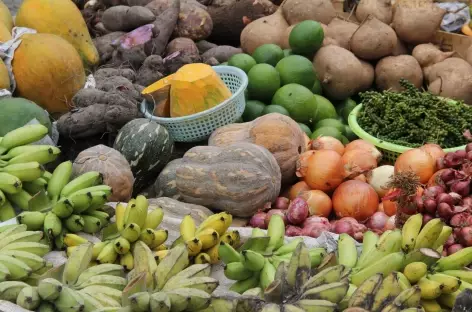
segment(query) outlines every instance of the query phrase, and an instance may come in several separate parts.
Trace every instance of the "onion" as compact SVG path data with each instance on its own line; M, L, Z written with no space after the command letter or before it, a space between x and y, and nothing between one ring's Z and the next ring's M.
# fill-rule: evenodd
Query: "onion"
M466 156L467 160L472 161L472 151L468 151Z
M472 198L470 197L466 197L461 201L463 201L462 205L469 208L470 209L472 209Z
M379 198L376 192L369 184L355 180L351 180L342 183L335 191L333 195L333 207L336 214L339 218L348 217L352 217L359 221L364 221L373 215L377 210L379 202Z
M454 204L454 200L453 198L450 194L444 193L442 193L438 195L437 199L437 203L445 203L451 206L455 205Z
M448 256L449 255L453 254L463 249L464 247L460 244L454 244L450 246L447 249Z
M336 221L333 228L333 232L339 234L345 233L351 235L351 236L354 235L354 229L351 223L341 219L341 220Z
M371 218L367 221L366 226L371 229L381 230L384 228L387 221L389 217L383 212L377 212L373 214Z
M454 213L452 208L449 204L445 203L440 203L437 207L437 212L438 216L446 220L448 220L452 217Z
M442 169L435 172L428 181L426 186L429 187L436 186L438 185L444 187L445 185L445 184L441 178L441 174L445 171L450 169Z
M302 177L306 176L308 169L309 160L315 153L315 151L311 150L309 150L299 155L299 158L296 164L296 173L297 177Z
M301 236L302 234L302 228L296 226L290 225L289 224L286 228L285 233L286 236Z
M468 207L460 206L453 206L453 213L456 214L468 211Z
M265 223L265 219L267 214L264 212L260 211L258 212L252 216L249 222L249 225L254 228L268 229Z
M336 151L339 155L343 155L344 151L344 145L340 141L333 137L326 136L322 136L312 141L311 144L312 150L331 150Z
M444 157L437 159L436 162L436 169L439 170L446 168L446 166L444 162Z
M384 231L389 230L394 230L396 227L396 215L392 215L394 216L389 217L385 225L384 230Z
M429 213L433 215L437 212L436 211L438 205L436 201L433 199L429 198L423 201L424 210Z
M311 216L307 218L303 224L303 227L306 227L310 225L315 224L329 228L331 227L331 223L330 222L327 218L323 217L315 216ZM335 222L335 220L332 221Z
M426 144L422 146L421 145L420 149L425 151L426 152L431 156L435 163L436 165L437 160L445 156L446 153L444 151L439 145L435 144Z
M357 180L362 182L366 182L367 184L367 179L365 175L364 174L360 174L358 175L352 179Z
M415 196L415 204L418 210L418 212L422 213L424 210L424 202L422 196L417 196L419 195Z
M289 193L289 199L292 200L294 199L302 192L311 190L309 186L307 185L305 181L302 181L298 182L291 187Z
M420 178L420 183L425 184L432 176L434 174L436 165L435 162L431 156L423 150L417 148L415 149L411 149L401 154L397 159L395 163L395 173L398 173L408 171L413 171Z
M287 218L288 222L294 225L298 225L303 223L305 221L309 214L309 210L307 202L302 198L301 197L297 197L292 201L291 202L288 208L287 213Z
M440 177L442 181L446 183L454 179L455 177L455 173L453 169L445 169L438 172L441 172Z
M437 198L438 195L444 193L444 188L438 185L434 186L432 186L427 188L423 193L424 197L433 199Z
M371 170L377 167L377 160L372 155L369 151L361 150L352 150L345 152L342 156L342 160L344 172L344 178L352 178L357 176L363 173Z
M452 184L450 188L452 192L454 192L464 197L469 195L470 193L470 180L466 180L464 181L457 181L453 184Z
M466 146L465 151L468 152L472 151L472 143L468 143Z
M372 144L364 140L360 139L351 142L345 146L345 148L344 153L349 152L348 151L357 149L360 150L364 150L370 152L374 158L379 162L382 156L382 155L378 149Z
M459 158L465 158L467 154L468 153L464 150L457 150L459 151L455 151L454 154Z
M285 211L278 209L270 209L266 214L265 220L265 224L266 228L268 227L270 220L272 216L272 215L276 214L281 216L286 226L287 224L287 218L285 212Z
M444 245L446 247L448 247L454 244L455 242L454 236L452 233L448 238Z
M312 190L300 193L299 197L303 198L307 202L309 210L309 216L313 215L325 217L329 216L332 210L332 203L331 199L327 194L322 191L318 190Z
M329 150L321 150L318 151L306 160L307 163L301 166L306 166L307 170L304 176L304 180L311 189L316 189L328 192L334 190L343 180L343 169L341 157L337 152Z
M423 226L434 218L432 215L428 214L423 214Z
M291 201L287 198L283 197L278 197L275 202L274 207L275 209L279 209L284 210L288 209L290 202Z
M372 170L366 174L367 181L374 189L380 197L385 196L389 190L386 186L390 180L394 173L394 167L389 165L383 165Z

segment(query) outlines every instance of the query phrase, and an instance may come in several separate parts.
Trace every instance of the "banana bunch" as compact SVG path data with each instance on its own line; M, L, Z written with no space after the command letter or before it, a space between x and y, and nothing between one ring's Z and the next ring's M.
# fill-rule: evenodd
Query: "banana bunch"
M167 248L164 244L168 237L168 230L156 229L162 221L164 216L162 208L156 207L148 213L149 204L146 197L139 195L135 199L131 199L126 206L121 203L117 204L115 211L116 225L118 233L110 239L94 244L92 251L92 260L102 264L107 263L115 263L120 264L127 270L132 270L134 267L134 257L132 253L133 245L140 241L144 243L156 252L160 250L166 250ZM70 254L79 245L87 241L87 240L77 235L71 234L66 234L64 238L65 245L68 246L67 253Z
M260 229L254 228L252 233L252 237L247 241L237 250L229 242L221 241L218 246L218 257L225 263L224 274L228 279L237 281L230 288L230 290L241 294L251 288L258 287L265 289L273 282L276 277L277 268L283 263L287 263L291 260L298 245L303 242L303 238L295 238L290 243L284 244L284 239L285 227L282 218L277 215L273 215L269 223L267 235ZM310 259L310 269L319 266L326 255L325 248L313 248L308 251Z
M205 308L209 305L213 291L218 287L219 283L216 279L210 277L211 269L211 264L194 264L189 266L189 258L187 246L181 244L171 249L166 257L161 260L159 264L156 263L152 250L143 241L138 241L135 245L133 253L134 257L134 269L129 273L130 283L133 283L133 278L143 273L146 275L146 279L147 291L139 292L133 294L128 298L129 306L125 307L122 311L136 312L157 311L198 311Z
M125 287L127 283L124 270L121 265L111 264L105 264L89 267L92 251L92 244L84 244L79 246L73 253L64 266L62 281L57 280L53 278L46 278L40 279L36 285L32 286L20 281L6 281L0 283L0 300L6 300L14 303L28 310L65 312L74 311L90 312L95 311L108 311L115 307L117 311L121 306L122 291Z
M194 220L191 215L186 215L183 219L180 225L180 236L173 244L174 247L181 244L187 246L189 256L192 263L200 264L205 263L215 264L220 261L219 254L219 245L223 242L235 247L240 245L240 235L238 231L227 231L232 223L232 215L226 212L223 212L209 216L197 228ZM168 250L162 251L157 250L155 254L158 260L162 260L169 251Z
M52 162L57 158L61 151L57 147L50 145L29 145L42 139L47 135L48 129L39 123L34 125L27 125L9 132L0 140L0 221L6 221L16 216L14 205L23 210L29 210L29 201L39 190L44 189L47 182L45 178L45 171L42 165Z
M299 242L288 262L281 262L276 269L275 279L263 290L256 281L249 289L244 290L241 296L225 295L212 296L210 305L203 312L229 312L233 311L246 312L277 312L281 311L294 312L302 312L321 311L325 312L336 311L347 294L350 288L348 277L351 270L343 265L321 266L315 275L311 276L311 257L308 249L303 242Z

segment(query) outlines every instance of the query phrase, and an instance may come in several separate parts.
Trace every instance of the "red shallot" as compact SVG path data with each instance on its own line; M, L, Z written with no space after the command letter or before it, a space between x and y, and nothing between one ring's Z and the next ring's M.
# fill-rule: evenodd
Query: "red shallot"
M329 228L331 227L331 223L330 222L327 218L318 216L311 216L307 218L303 224L303 227L306 227L312 224L317 224L321 226ZM335 222L335 220L331 221L334 222Z
M383 212L376 212L367 222L366 224L367 228L372 229L379 230L383 230L383 229L385 226L389 217Z
M249 225L254 228L268 229L265 223L265 219L267 214L265 212L259 211L253 215L249 222Z
M290 200L288 198L284 197L278 197L275 202L274 207L275 209L279 209L284 210L288 209L290 202Z
M290 203L287 212L287 218L288 222L294 225L298 225L303 223L305 221L309 214L309 210L307 202L302 198L301 197L297 197Z
M464 247L460 244L454 244L450 246L447 249L448 256L449 255L451 255L463 249Z
M302 232L302 228L296 226L290 225L289 224L286 228L285 233L286 236L299 236L303 235Z

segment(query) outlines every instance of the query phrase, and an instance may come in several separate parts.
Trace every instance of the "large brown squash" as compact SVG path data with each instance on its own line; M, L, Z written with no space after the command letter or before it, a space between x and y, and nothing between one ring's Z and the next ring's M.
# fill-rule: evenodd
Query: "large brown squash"
M113 190L113 193L109 200L112 201L121 201L126 202L132 197L134 178L130 167L126 158L115 149L102 145L96 145L81 152L74 161L73 168L73 172L74 176L78 176L86 172L93 171L99 171L103 176L104 180L104 184L111 186Z
M153 186L154 193L157 198L164 197L169 197L177 200L181 200L181 196L178 191L176 187L176 171L178 167L182 165L182 159L180 158L170 161L164 168L160 173Z
M176 182L177 188L182 197L184 202L202 205L214 209L227 211L235 216L242 217L251 216L266 203L275 201L280 191L281 185L281 176L280 169L273 155L266 148L250 143L237 143L226 147L206 146L197 146L187 151L182 159L182 163L176 170Z
M240 142L246 142L256 144L264 147L272 153L280 166L283 184L293 182L295 178L296 162L300 154L306 151L306 146L304 133L293 119L284 115L277 113L272 113L260 117L250 122L228 125L215 130L210 137L208 144L215 146L225 146Z

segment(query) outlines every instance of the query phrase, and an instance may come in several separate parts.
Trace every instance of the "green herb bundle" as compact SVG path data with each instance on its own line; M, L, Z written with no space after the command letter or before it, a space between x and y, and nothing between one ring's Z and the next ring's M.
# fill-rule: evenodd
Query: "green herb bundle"
M465 130L472 129L472 106L465 105L463 102L442 98L420 90L403 78L399 83L406 89L402 92L394 92L390 91L376 92L369 91L360 94L363 106L357 118L358 123L362 129L377 138L387 142L410 147L417 147L427 143L434 143L439 145L443 148L457 147L469 143L463 134Z

